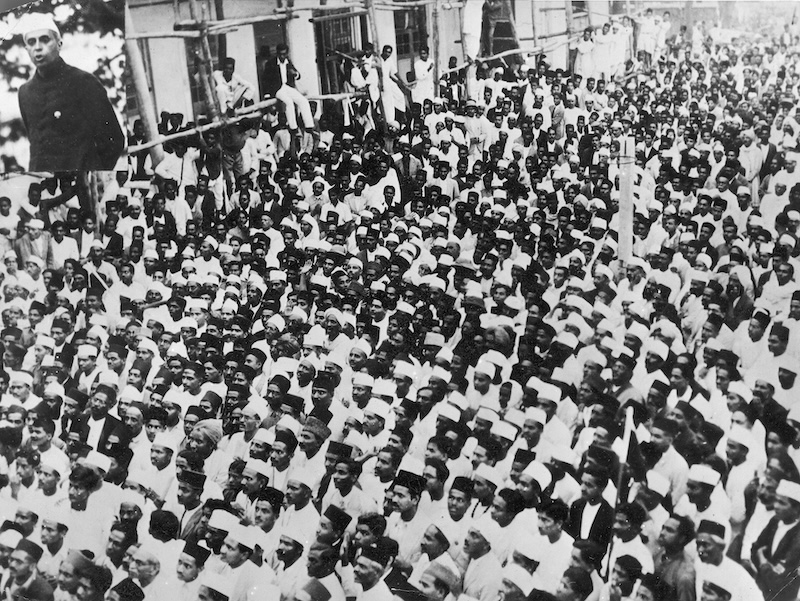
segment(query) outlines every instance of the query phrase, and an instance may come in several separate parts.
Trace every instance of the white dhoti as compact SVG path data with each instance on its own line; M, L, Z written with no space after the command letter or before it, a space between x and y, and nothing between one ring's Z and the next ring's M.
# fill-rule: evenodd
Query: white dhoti
M298 126L297 119L297 111L299 111L305 128L312 128L314 124L313 117L308 99L295 88L284 84L275 94L275 97L283 103L284 107L287 124L290 130L296 130Z

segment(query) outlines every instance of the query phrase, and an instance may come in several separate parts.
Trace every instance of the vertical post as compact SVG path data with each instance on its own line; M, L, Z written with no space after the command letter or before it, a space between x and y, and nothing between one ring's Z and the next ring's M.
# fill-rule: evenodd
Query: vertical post
M372 42L376 58L375 63L375 68L378 69L378 81L379 95L378 102L383 119L384 126L382 129L377 122L378 131L388 131L388 121L394 118L394 115L386 115L385 106L383 102L383 76L382 59L378 59L382 48L379 38L376 16L376 11L373 0L366 0L366 5L368 12L368 18L370 27Z
M512 35L515 42L517 48L521 49L521 44L517 32L513 10L513 8L510 0L503 0L503 3L508 16L508 20Z
M465 24L464 13L465 7L463 6L458 9L459 17L459 24L461 40L462 56L464 63L469 63L470 59L466 44L465 35ZM471 97L470 72L471 67L467 66L465 69L464 82L464 91L467 98Z
M633 178L634 150L634 141L632 137L626 136L621 140L620 159L620 199L619 208L620 212L619 227L619 256L624 265L632 258L634 208L633 207Z
M154 103L150 92L143 61L137 39L133 39L129 36L135 32L129 6L126 2L125 9L126 33L126 48L128 64L130 68L139 109L148 140L154 140L159 138L158 125ZM164 159L163 146L160 144L151 148L149 152L153 166L157 165Z
M694 23L693 12L693 0L687 0L685 4L684 15L684 22L690 41L692 36Z
M218 99L213 87L212 80L212 75L213 59L208 42L208 33L207 24L204 18L203 19L196 0L190 0L190 7L191 17L194 21L198 21L202 20L200 31L200 37L198 41L201 54L200 76L202 89L207 110L211 120L217 120L221 113Z
M432 8L432 37L433 70L435 84L434 95L438 97L440 94L439 74L440 70L440 55L439 20L439 0L434 0Z
M565 0L566 34L566 49L567 51L566 66L567 71L572 69L571 51L572 49L572 44L571 40L573 32L573 13L572 0Z

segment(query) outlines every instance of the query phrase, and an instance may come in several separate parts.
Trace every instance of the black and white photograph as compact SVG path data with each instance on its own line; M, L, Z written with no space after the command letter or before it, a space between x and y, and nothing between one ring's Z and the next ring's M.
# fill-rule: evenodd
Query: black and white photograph
M41 0L0 15L0 601L799 601L800 595L800 114L800 3L791 1L623 0Z
M122 119L125 103L124 68L124 0L90 0L82 4L60 0L39 0L0 15L0 52L0 169L3 173L18 172L110 171L116 168L126 142Z

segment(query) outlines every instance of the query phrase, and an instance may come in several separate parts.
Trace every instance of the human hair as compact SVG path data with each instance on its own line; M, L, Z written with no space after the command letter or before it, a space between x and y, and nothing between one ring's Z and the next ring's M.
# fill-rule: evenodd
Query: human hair
M157 539L161 541L168 541L177 539L180 529L180 522L177 516L173 513L167 510L157 509L151 514L150 521L150 525L149 529L151 534Z
M389 454L391 462L394 467L398 467L403 459L403 455L401 451L400 451L394 447L385 446L378 452Z
M83 568L78 571L78 577L88 579L93 587L104 596L112 584L113 578L111 571L107 567L93 564Z
M684 542L684 545L695 539L696 533L694 522L688 516L672 513L670 515L670 519L674 519L678 524L678 534Z
M362 514L357 520L357 525L365 525L374 536L382 536L386 528L386 519L383 515L373 512L371 513Z
M560 499L554 499L544 503L539 509L540 514L543 514L550 518L554 521L563 523L567 521L569 514L569 509L565 502Z
M594 478L597 484L600 489L604 489L608 482L610 477L608 470L602 467L597 467L591 466L584 469L584 474L589 475Z
M99 474L89 467L85 465L77 465L70 474L69 479L70 484L75 485L90 490L95 490L100 482L101 480Z
M433 467L436 473L436 477L438 481L442 482L446 482L450 475L450 471L442 460L434 457L425 460L425 465L428 466Z
M55 432L55 424L53 420L45 417L37 417L33 422L31 426L33 428L42 428L47 435L53 436Z

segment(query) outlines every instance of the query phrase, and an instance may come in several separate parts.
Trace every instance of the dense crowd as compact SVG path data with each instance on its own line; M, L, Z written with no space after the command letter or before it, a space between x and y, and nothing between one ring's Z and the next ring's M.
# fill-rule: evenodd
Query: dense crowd
M449 72L429 96L420 95L430 58L422 52L415 85L400 86L387 48L377 57L370 47L345 70L368 92L345 121L288 89L296 77L284 46L264 71L287 109L172 140L155 168L146 149L131 153L129 170L107 183L98 212L86 211L70 175L31 184L26 198L0 198L3 369L0 376L0 599L19 601L390 601L545 601L795 601L800 585L800 405L795 397L800 355L798 114L798 54L788 33L774 39L718 45L697 30L689 40L649 15L613 54L600 37L630 26L627 22L585 32L572 71L554 68L542 56L527 64ZM215 76L220 103L230 116L254 97L230 60ZM633 240L620 241L621 172L632 164ZM161 122L164 133L195 127L168 113ZM131 141L144 140L142 123L134 124Z

